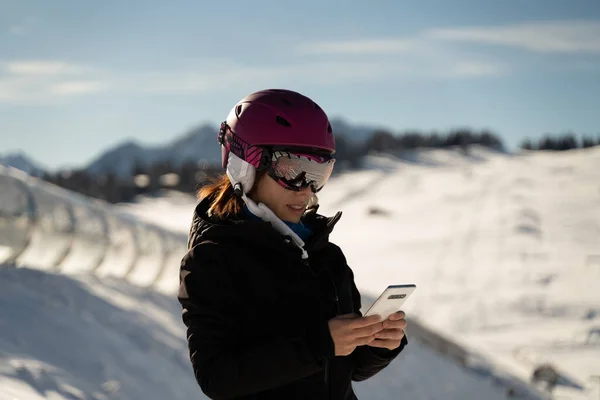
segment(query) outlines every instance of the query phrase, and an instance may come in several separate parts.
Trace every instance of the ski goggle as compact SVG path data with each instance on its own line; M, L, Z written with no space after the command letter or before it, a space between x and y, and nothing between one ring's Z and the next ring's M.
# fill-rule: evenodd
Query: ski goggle
M299 191L308 187L315 193L322 189L329 178L333 170L335 159L331 156L324 156L312 154L291 152L287 151L276 151L272 153L272 161L267 172L271 178L272 178L285 188L290 190Z

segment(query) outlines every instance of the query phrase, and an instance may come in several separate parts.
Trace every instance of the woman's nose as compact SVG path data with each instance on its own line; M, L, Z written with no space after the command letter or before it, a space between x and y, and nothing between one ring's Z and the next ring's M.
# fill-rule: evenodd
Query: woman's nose
M308 200L313 194L312 190L309 185L309 187L302 188L296 192L296 198L301 198L304 200Z
M300 196L304 196L308 195L311 196L312 194L312 190L310 186L309 186L302 188L296 193Z

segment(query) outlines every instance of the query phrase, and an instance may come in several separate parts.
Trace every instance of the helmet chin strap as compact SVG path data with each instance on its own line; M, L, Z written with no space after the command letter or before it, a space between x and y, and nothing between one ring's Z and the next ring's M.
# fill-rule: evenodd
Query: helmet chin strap
M301 249L302 253L302 259L308 259L308 254L304 248L305 242L270 209L263 203L256 204L253 200L249 198L246 194L252 187L254 183L255 173L255 168L234 154L230 152L226 174L230 180L236 194L241 198L252 213L266 222L270 222L274 229L284 236L289 236L295 245Z

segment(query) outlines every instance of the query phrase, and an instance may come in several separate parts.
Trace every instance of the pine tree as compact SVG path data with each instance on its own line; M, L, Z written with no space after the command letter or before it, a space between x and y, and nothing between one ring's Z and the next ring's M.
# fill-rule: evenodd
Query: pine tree
M592 138L587 135L585 135L582 139L582 147L585 148L589 148L594 146L595 144L593 138Z
M528 138L527 138L521 143L520 148L524 150L534 150L533 145L530 139Z

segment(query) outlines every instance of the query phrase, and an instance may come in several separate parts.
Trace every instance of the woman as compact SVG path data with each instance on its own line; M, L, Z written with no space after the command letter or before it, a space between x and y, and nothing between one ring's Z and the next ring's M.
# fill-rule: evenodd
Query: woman
M327 218L316 213L316 193L324 186L333 169L335 147L334 136L326 115L316 103L301 94L285 90L265 90L250 95L237 103L221 126L218 139L222 147L222 164L227 173L219 181L201 190L189 237L189 251L182 261L178 300L182 304L191 361L196 379L205 394L214 399L356 399L350 382L365 380L387 366L406 345L404 313L400 311L384 322L377 316L362 317L360 296L342 250L327 240L341 214Z

